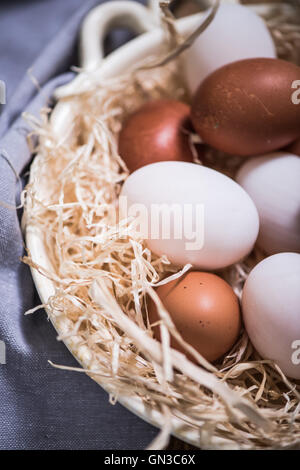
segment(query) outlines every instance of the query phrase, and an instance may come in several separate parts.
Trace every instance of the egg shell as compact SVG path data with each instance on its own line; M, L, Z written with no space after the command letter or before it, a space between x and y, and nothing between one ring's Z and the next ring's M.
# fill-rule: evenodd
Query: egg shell
M177 329L185 341L192 346L209 361L215 361L225 354L234 344L239 334L241 325L238 299L230 285L218 276L210 273L193 271L186 274L179 279L170 282L157 288L156 292L170 315ZM155 304L151 299L148 311L150 324L152 324L160 320ZM171 346L180 351L185 352L184 348L172 337ZM160 340L160 329L158 325L154 329L155 337Z
M240 260L250 252L256 240L259 227L259 220L256 208L248 194L235 182L230 178L214 170L197 164L182 162L160 162L143 167L131 174L124 183L121 193L122 203L121 218L136 215L138 220L146 219L146 223L137 223L140 236L145 239L148 246L153 252L159 255L166 255L171 262L177 265L183 265L190 263L197 268L208 270L214 270L228 266Z
M300 156L300 139L298 139L288 146L286 149L287 152L295 155ZM300 107L300 104L299 105Z
M246 329L253 345L263 358L274 360L286 375L300 380L300 254L292 253L281 253L269 257L260 262L251 272L245 284L242 295L242 312Z
M274 44L270 33L263 20L247 7L238 5L221 4L214 19L206 29L196 40L183 56L184 60L184 70L186 74L187 83L191 93L194 93L197 88L208 75L217 69L229 63L239 60L257 57L265 57L276 58L276 53Z
M122 127L119 137L119 153L122 158L131 172L145 165L156 162L172 160L193 161L193 156L189 141L188 128L190 125L190 107L184 103L174 100L155 100L145 104L134 113L129 116Z
M257 244L269 254L274 254L280 252L291 251L300 252L300 193L299 189L300 179L300 158L294 155L283 152L277 152L264 156L252 158L241 167L237 175L236 180L248 193L257 207L260 219L260 229Z
M300 106L294 105L291 98L293 81L300 77L300 67L286 61L277 59L259 58L234 62L219 69L209 76L202 84L197 91L192 103L192 121L195 129L202 139L211 146L227 153L243 156L251 156L270 152L284 147L299 137Z

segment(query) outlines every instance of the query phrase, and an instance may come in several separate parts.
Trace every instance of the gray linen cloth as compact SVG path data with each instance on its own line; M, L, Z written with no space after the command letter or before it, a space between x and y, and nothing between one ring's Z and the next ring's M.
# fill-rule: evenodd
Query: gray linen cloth
M19 198L20 188L12 166L24 183L31 157L26 142L27 126L20 114L25 111L38 115L41 107L49 100L54 89L72 78L69 65L75 64L74 55L81 21L87 11L100 1L58 0L32 1L0 2L0 79L5 81L7 86L7 102L0 118L0 340L6 344L6 364L0 364L0 449L143 449L152 439L158 431L118 404L114 406L109 404L107 394L88 377L82 374L54 369L48 363L48 358L56 363L73 366L77 364L64 345L56 340L56 333L43 310L27 317L23 313L40 302L36 293L29 269L20 260L25 250L19 223L21 212L11 209ZM32 74L39 82L41 89L37 89L27 72L15 90L15 86L41 48L46 45L31 67ZM111 35L110 48L129 38L128 33L121 32Z

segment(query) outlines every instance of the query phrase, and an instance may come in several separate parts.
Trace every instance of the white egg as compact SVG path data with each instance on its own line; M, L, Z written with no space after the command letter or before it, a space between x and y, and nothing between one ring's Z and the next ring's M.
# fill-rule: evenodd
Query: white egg
M202 81L211 73L222 66L235 61L244 59L257 57L276 58L276 50L270 33L262 19L247 7L233 4L222 4L219 8L214 19L204 32L199 36L191 47L186 52L183 57L187 83L191 93L194 93Z
M300 254L292 253L281 253L269 257L260 262L251 272L245 284L242 295L242 309L245 326L252 343L263 358L274 360L286 375L293 378L300 379L300 263Z
M258 210L260 219L260 229L257 244L269 254L274 254L280 252L291 251L300 252L300 192L299 188L300 180L300 158L294 155L284 152L277 152L267 155L253 158L245 163L238 172L236 179L239 184L245 189L253 200Z
M138 229L142 238L146 239L149 247L154 253L161 255L165 254L172 263L179 265L190 263L196 267L204 269L219 269L235 263L244 257L250 252L257 237L259 226L258 214L254 204L246 192L234 181L221 173L203 166L184 162L160 162L145 166L132 173L125 182L121 193L120 204L123 208L120 214L136 217Z

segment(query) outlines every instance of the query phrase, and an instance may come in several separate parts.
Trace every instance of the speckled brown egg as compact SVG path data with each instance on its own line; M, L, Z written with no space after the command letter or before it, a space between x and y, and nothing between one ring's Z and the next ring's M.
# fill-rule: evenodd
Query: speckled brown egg
M263 154L279 149L289 144L300 136L300 106L292 103L292 83L300 77L300 67L283 60L263 58L243 60L231 63L219 69L213 73L201 84L194 97L192 107L192 121L195 129L203 140L213 147L227 153L244 156Z
M234 344L239 334L241 325L239 304L238 299L230 285L218 276L211 273L192 271L180 278L157 288L157 293L168 311L174 323L184 339L209 361L215 361L226 353ZM156 323L159 319L156 307L153 301L150 301L148 308L149 320L151 324ZM173 337L171 343L172 347L182 352L185 352ZM160 326L153 326L155 338L160 339Z
M189 141L188 130L190 126L190 107L184 103L176 100L157 100L148 102L127 118L121 130L119 137L119 154L125 162L129 170L132 172L145 165L161 161L182 161L193 162L193 156Z

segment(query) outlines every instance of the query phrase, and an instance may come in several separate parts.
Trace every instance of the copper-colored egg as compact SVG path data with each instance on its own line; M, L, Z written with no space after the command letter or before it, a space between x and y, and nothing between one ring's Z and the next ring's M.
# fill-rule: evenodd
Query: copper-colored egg
M290 153L295 155L300 156L300 139L298 139L287 147L286 150ZM300 105L300 104L298 105L299 107Z
M174 323L184 339L209 361L214 361L224 355L234 344L239 334L241 325L239 304L238 299L230 285L218 276L210 273L194 271L188 273L179 279L158 287L157 293L168 311ZM155 304L151 299L148 307L148 311L150 324L157 322L159 318ZM184 353L184 350L172 336L171 346ZM154 336L160 340L160 326L154 326Z
M191 118L195 129L204 142L226 153L244 156L263 154L279 149L289 144L300 136L300 105L295 105L292 100L292 83L300 78L300 67L283 60L266 58L256 58L243 60L231 63L215 71L202 83L197 91L193 100Z
M149 102L144 105L126 120L120 133L119 140L119 154L125 162L129 170L132 172L145 165L161 161L193 161L193 155L190 146L188 133L190 110L189 106L181 102L174 100L158 100Z

